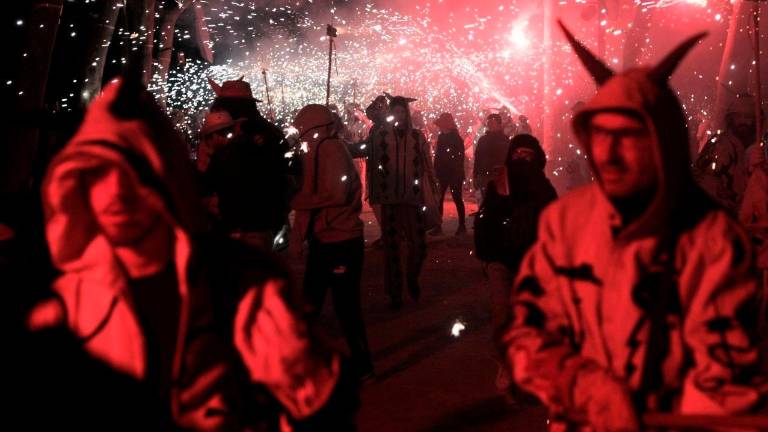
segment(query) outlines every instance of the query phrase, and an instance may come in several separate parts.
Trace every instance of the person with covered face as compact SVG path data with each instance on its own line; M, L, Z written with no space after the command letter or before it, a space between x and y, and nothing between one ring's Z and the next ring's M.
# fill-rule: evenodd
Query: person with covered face
M503 166L509 147L509 137L504 134L501 116L498 114L489 114L486 119L486 132L478 141L474 156L473 175L474 185L476 189L480 190L482 196L484 197L488 184L493 177L495 167Z
M455 235L466 234L465 215L465 208L463 198L463 184L465 179L464 164L465 160L464 149L464 142L458 131L458 127L450 113L442 113L434 123L440 130L437 140L434 159L434 169L438 184L439 203L438 209L442 215L445 194L449 189L457 211L459 224ZM442 234L442 228L438 227L429 234Z
M206 234L203 214L184 143L137 76L112 81L90 106L80 130L49 165L42 189L48 245L54 265L62 272L52 287L55 296L34 307L27 321L33 331L56 328L75 337L89 358L127 380L141 384L148 409L107 421L133 424L141 418L139 429L242 430L275 422L282 411L287 423L308 424L328 412L339 397L340 357L316 342L301 316L304 307L291 289L287 271L269 254L226 237L220 239ZM253 398L260 388L266 388L283 408ZM122 400L117 387L100 396L106 400ZM351 428L351 420L339 418L338 427Z
M288 160L284 157L288 150L281 130L266 120L259 112L249 84L241 79L224 82L220 87L211 81L217 96L211 106L211 112L225 111L235 122L233 136L228 145L221 147L212 155L205 177L206 184L218 197L221 228L235 238L266 249L272 249L274 238L286 222L289 210L288 201L290 193L288 177Z
M511 140L508 154L503 167L489 184L486 196L475 220L475 232L476 256L485 263L491 291L491 315L494 331L498 332L505 323L507 298L522 258L536 239L536 235L539 215L545 206L557 198L557 193L545 174L546 156L537 139L531 135L519 134Z
M390 298L390 308L395 309L401 308L403 300L403 274L400 256L400 247L403 240L407 243L405 278L411 298L417 300L421 293L419 277L427 252L425 235L426 231L424 190L425 182L434 182L434 177L428 143L422 133L411 126L409 105L414 99L398 96L389 99L391 122L380 128L374 137L372 155L369 161L375 169L371 177L376 177L371 193L375 193L381 205L382 219L382 229L385 251L385 289Z
M309 247L304 278L304 295L312 307L310 314L312 321L316 321L322 310L326 294L330 288L335 312L348 344L356 375L362 380L369 380L375 375L361 310L360 285L362 275L364 251L363 224L360 215L362 209L360 177L346 146L337 136L334 114L326 107L319 105L306 105L296 116L293 123L298 132L302 148L306 144L307 152L302 154L303 182L301 189L293 199L291 205L296 212L291 246L295 252L300 251L306 239Z
M572 123L578 140L590 157L598 181L575 190L547 207L540 216L537 240L522 261L510 299L510 321L499 341L516 383L542 400L550 410L553 428L568 424L589 427L597 431L641 431L641 414L652 410L689 414L727 414L744 412L756 404L762 395L755 382L759 372L755 333L758 287L754 271L752 249L742 228L695 184L689 170L688 135L682 107L667 82L681 58L703 37L702 33L685 41L654 67L638 67L617 75L563 28L571 44L599 85L597 93L576 115Z
M757 142L755 103L754 97L748 94L738 94L727 110L725 121L726 127L724 131L710 139L703 147L695 163L695 172L697 180L703 189L714 199L735 215L738 211L746 186L748 175L746 149Z
M491 319L493 334L497 336L507 322L507 300L521 261L525 253L535 241L539 216L544 207L557 198L557 192L544 174L546 156L537 139L530 135L521 134L512 138L505 164L488 186L486 196L482 203L475 221L475 256L484 263L484 269L488 279ZM497 374L496 385L498 390L505 393L510 391L511 379L506 366L502 363Z

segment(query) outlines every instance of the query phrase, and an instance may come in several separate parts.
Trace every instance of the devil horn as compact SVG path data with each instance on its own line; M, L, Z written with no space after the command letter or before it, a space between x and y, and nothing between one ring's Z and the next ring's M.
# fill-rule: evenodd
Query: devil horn
M211 77L208 77L207 79L210 86L214 92L217 96L219 95L221 90L221 86L214 81Z
M706 32L702 32L694 35L682 42L673 50L656 66L651 71L650 76L657 82L666 82L674 72L680 62L691 49L702 39L709 33Z
M614 75L614 72L600 60L581 43L573 35L566 27L561 20L557 20L558 24L564 33L572 48L598 85L601 85Z
M244 75L241 75L241 77L239 77L237 81L243 81L244 79Z

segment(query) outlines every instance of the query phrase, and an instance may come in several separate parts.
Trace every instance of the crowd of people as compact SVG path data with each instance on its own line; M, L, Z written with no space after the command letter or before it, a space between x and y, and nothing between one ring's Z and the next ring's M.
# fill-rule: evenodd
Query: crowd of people
M475 249L488 280L491 319L499 367L498 390L531 393L549 408L552 428L586 424L597 431L642 431L644 411L669 411L688 414L735 414L757 409L766 397L766 297L768 265L768 172L765 147L755 132L754 99L739 94L726 116L727 129L707 141L695 162L691 162L685 115L667 79L701 36L692 37L656 66L614 73L565 30L573 47L599 86L597 94L574 113L573 129L597 180L560 198L545 174L547 157L524 115L514 122L507 110L487 116L468 177L465 141L451 113L442 112L433 123L439 131L433 146L412 116L413 98L380 94L364 109L350 108L346 126L333 108L311 103L297 112L291 122L296 134L288 137L261 114L248 82L241 79L211 84L217 95L201 127L195 164L168 118L135 76L128 74L106 86L90 107L78 131L49 164L41 186L47 247L58 277L24 317L24 359L36 359L29 367L42 367L41 356L56 356L58 365L32 381L18 399L34 406L57 407L57 421L91 427L119 417L127 429L254 430L353 430L360 385L377 379L360 301L365 248L362 212L366 200L380 227L386 293L394 312L404 307L404 290L413 302L421 298L420 274L428 252L427 234L441 235L445 193L450 192L458 217L457 236L468 234L465 188L468 178L481 197L473 225ZM350 355L329 348L318 333L323 305L328 292ZM277 251L283 250L307 264L301 289ZM86 402L66 396L78 382L99 393ZM0 245L13 237L13 228L0 224ZM45 389L45 398L34 400L37 389Z

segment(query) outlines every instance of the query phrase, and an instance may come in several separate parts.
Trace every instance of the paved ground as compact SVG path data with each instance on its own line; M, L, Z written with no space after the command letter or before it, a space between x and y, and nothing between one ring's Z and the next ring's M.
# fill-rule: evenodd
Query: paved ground
M381 250L367 248L362 286L363 308L377 372L377 380L363 388L359 425L361 431L525 431L535 432L546 430L546 415L542 407L524 401L512 406L496 391L494 383L497 371L491 343L487 291L480 263L471 254L473 243L471 234L459 237L453 235L457 225L453 205L450 201L446 204L445 236L429 238L429 255L421 279L423 294L418 304L407 300L402 310L395 312L390 311L383 287L383 254ZM367 244L378 237L377 226L370 213L365 213ZM332 315L331 305L327 302L322 323L328 327L331 334L338 334L338 328ZM451 336L451 329L458 320L467 327L458 337ZM477 208L470 204L468 213ZM294 263L300 272L300 263Z

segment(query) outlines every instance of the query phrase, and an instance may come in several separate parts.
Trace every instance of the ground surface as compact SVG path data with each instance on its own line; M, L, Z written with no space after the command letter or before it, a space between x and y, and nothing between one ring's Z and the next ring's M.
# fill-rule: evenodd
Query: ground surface
M494 384L497 372L490 333L487 287L480 263L471 254L473 243L471 228L468 235L457 237L453 235L457 225L453 203L447 201L443 235L429 238L428 259L421 276L422 296L418 303L407 300L400 311L395 312L388 310L388 300L384 293L383 254L381 250L367 247L362 285L363 308L378 378L364 387L359 421L360 431L546 431L546 417L544 408L525 401L511 405L498 393ZM322 323L331 334L339 335L330 302L326 302ZM365 213L367 245L378 237L378 228L371 213ZM451 336L451 328L459 320L467 327L458 337ZM476 205L469 204L468 212L476 211ZM294 262L297 271L301 273L301 263Z

